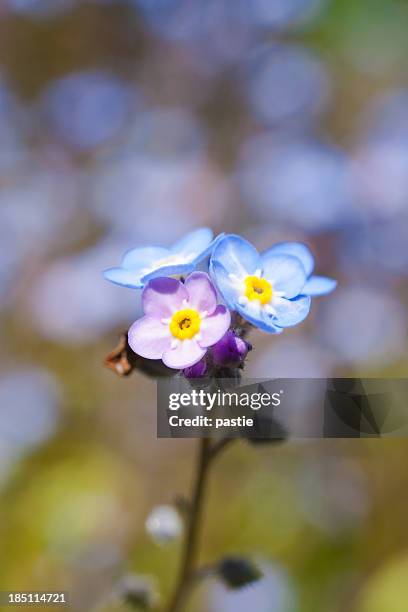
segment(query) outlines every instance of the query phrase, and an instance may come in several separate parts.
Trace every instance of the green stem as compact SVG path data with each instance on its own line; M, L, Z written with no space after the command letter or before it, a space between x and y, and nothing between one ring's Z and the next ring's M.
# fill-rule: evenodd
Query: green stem
M200 440L198 459L194 481L192 498L190 512L188 517L186 534L184 541L181 563L179 575L174 592L169 604L165 609L165 612L180 612L183 608L193 582L195 577L197 549L201 523L201 519L206 486L211 461L212 457L211 452L211 439L204 438Z

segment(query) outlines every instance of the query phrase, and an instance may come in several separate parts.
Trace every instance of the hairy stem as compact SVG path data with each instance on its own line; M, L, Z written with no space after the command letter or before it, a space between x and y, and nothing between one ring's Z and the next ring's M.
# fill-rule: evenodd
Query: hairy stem
M179 575L174 592L169 604L165 609L165 612L179 612L183 609L185 602L195 578L197 548L200 531L201 521L207 478L212 457L211 450L211 443L210 439L204 438L199 440L199 449L198 458L194 480L191 507L187 522L187 528L184 541L180 570Z

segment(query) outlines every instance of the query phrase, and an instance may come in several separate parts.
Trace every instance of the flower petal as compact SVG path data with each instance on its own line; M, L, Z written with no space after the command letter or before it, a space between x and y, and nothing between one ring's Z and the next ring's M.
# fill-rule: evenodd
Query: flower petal
M202 320L200 330L201 340L199 340L199 345L206 348L216 344L224 335L229 328L231 323L231 315L228 309L222 305L218 305L212 315Z
M248 308L248 305L246 306L237 305L236 309L239 314L245 319L253 325L258 328L268 333L274 334L278 334L282 333L283 329L277 326L273 316L266 313L263 309L259 308L259 312L260 313L256 314Z
M278 254L282 254L291 255L297 257L301 262L305 270L307 276L310 276L314 268L314 258L309 248L305 245L301 243L297 242L283 242L275 245L263 253L261 255Z
M171 247L171 252L184 255L191 255L195 254L196 257L205 251L211 243L213 238L213 231L209 228L201 228L189 233Z
M311 276L307 281L305 285L302 290L302 294L311 296L315 296L324 295L329 293L335 289L337 285L337 281L333 279L327 277L319 276Z
M142 276L141 281L144 283L155 278L161 277L178 275L179 276L184 276L188 274L194 270L194 263L182 263L178 264L161 266Z
M105 271L103 273L104 278L112 283L130 288L143 288L143 283L140 277L140 270L130 270L120 267L112 268Z
M161 359L163 354L170 346L172 337L168 325L164 325L157 318L146 316L135 322L131 327L128 334L129 345L136 354L149 359Z
M196 363L201 360L206 353L206 349L200 347L194 338L180 341L177 347L166 350L163 355L163 363L169 367L175 369L184 369L195 364Z
M274 317L274 321L277 326L284 328L293 326L303 321L309 313L311 304L311 298L308 296L300 296L292 300L288 300L283 298L277 299L273 305L277 315Z
M218 289L222 297L231 310L236 310L236 303L240 294L240 286L232 280L223 265L212 259L210 262L210 273L215 285Z
M217 294L208 274L201 272L195 272L188 276L185 282L185 287L189 296L189 305L195 308L200 312L206 311L210 314L215 311L217 304Z
M188 295L187 291L182 283L176 279L163 277L150 280L145 287L142 294L142 306L145 314L159 319L171 317L174 312L182 308L183 300L188 299Z
M292 298L300 294L307 280L306 273L300 260L292 255L268 253L265 253L262 257L264 276L267 280L271 282L274 290L284 292L286 298Z
M169 250L161 247L143 247L128 251L123 257L121 266L106 270L103 274L106 279L116 284L131 288L142 288L145 284L144 272L154 266L154 262L169 256Z
M155 261L158 261L169 256L170 252L168 249L160 247L142 247L130 250L124 255L122 262L122 267L128 269L132 269L136 268L141 270L144 268L149 268L153 266Z
M227 235L218 242L213 252L211 260L220 264L224 267L228 274L234 275L241 279L249 275L253 275L257 269L261 269L262 265L261 259L259 254L253 245L239 236L235 235Z
M194 262L193 262L195 266L211 254L220 240L224 238L225 234L226 233L220 233L215 239L211 241L207 247L196 257L195 256Z

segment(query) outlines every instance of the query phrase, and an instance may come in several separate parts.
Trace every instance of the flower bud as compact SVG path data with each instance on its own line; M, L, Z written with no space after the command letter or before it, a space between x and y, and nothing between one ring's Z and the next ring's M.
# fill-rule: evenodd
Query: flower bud
M239 337L230 329L212 348L212 353L214 364L218 366L237 366L244 361L251 346L246 341Z
M183 372L184 376L188 379L196 379L203 378L207 373L208 367L206 359L204 358L194 365L187 368Z
M179 538L182 532L182 522L180 516L173 506L167 505L163 505L154 508L148 517L145 525L147 531L154 541L159 544L165 544L178 538Z
M156 608L159 602L159 595L157 590L155 581L151 576L147 576L134 574L127 574L123 576L114 589L112 602L115 606L116 601L126 603L131 609L144 610L150 610Z
M254 563L248 559L240 557L229 557L222 560L219 564L217 570L219 576L230 589L238 589L248 585L257 581L262 577L262 573Z

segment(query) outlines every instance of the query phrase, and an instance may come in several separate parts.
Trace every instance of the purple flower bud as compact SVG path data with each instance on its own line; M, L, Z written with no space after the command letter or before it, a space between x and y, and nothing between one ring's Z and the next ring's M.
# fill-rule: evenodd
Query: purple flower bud
M233 331L229 330L212 348L212 354L214 363L218 366L236 366L244 361L251 346L244 340L235 335Z
M206 359L204 358L197 363L183 370L184 376L189 379L197 379L201 378L205 376L208 368Z

